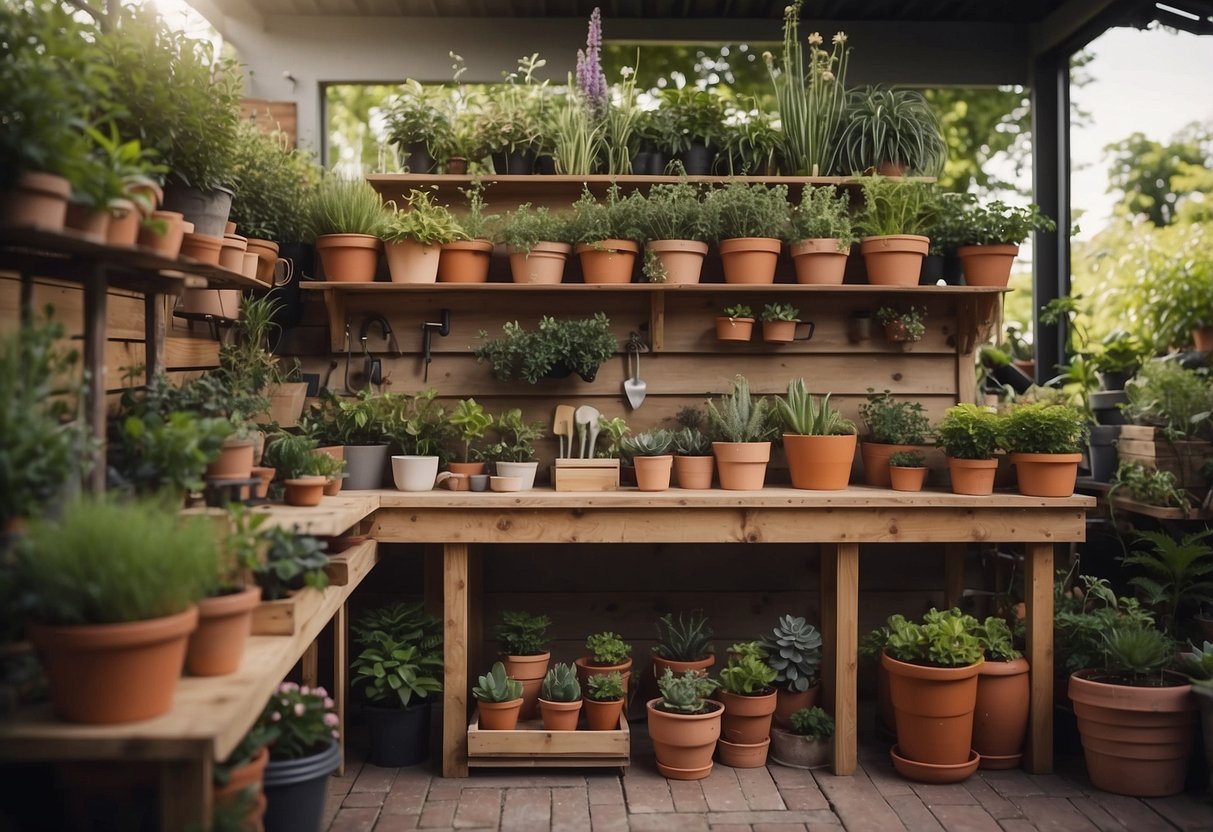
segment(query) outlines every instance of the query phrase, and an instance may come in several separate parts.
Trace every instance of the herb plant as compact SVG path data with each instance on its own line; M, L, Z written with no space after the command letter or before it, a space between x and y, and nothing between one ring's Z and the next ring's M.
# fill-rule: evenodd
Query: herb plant
M498 417L493 427L499 441L486 447L483 454L486 459L491 460L513 462L526 462L535 460L534 442L544 436L544 426L542 422L536 421L528 422L524 420L520 409L514 408L505 411Z
M942 667L959 667L981 663L985 653L977 634L979 627L977 620L955 608L945 611L933 608L923 616L922 624L911 622L899 615L891 616L887 624L891 632L885 649L892 658L908 663Z
M714 633L708 624L707 619L703 612L696 610L684 618L679 612L676 621L672 613L661 616L657 621L658 643L653 649L654 654L668 660L690 662L702 660L714 653L714 647L711 642Z
M612 185L608 190L605 202L599 200L585 187L577 201L572 205L572 212L568 220L566 237L569 243L594 244L609 239L636 240L641 237L637 216L643 197L621 198L618 185Z
M712 145L722 132L724 120L724 107L719 95L713 90L702 90L689 85L680 89L670 88L662 92L660 109L664 111L663 116L671 125L666 144L662 149L675 154L684 152L694 144Z
M631 651L631 646L625 643L618 634L609 631L590 635L586 640L586 648L589 652L591 665L604 666L612 666L619 665L628 659Z
M1124 411L1132 423L1159 426L1171 439L1213 438L1213 425L1210 421L1210 415L1213 411L1213 386L1207 373L1202 370L1187 370L1175 361L1150 361L1145 364L1138 373L1124 388L1129 400Z
M958 243L962 245L1007 244L1016 245L1023 243L1034 231L1052 231L1056 229L1055 221L1042 214L1038 205L1032 204L1025 208L1012 207L996 200L985 204L973 203L968 207L964 234Z
M791 434L821 436L848 435L855 433L855 425L838 411L829 406L830 393L821 398L820 408L807 390L803 378L789 380L786 397L774 399L777 418L782 422L784 431Z
M477 180L468 189L459 189L466 199L467 211L458 218L457 222L461 232L461 238L468 240L487 240L491 239L490 227L500 219L499 215L486 213L488 206L484 199L484 186Z
M950 407L936 429L937 444L941 447L947 456L959 459L992 459L1001 441L1002 430L1000 416L989 410L966 402Z
M687 240L706 242L711 238L712 232L706 219L700 188L693 184L684 181L676 183L661 183L653 185L646 196L642 197L635 206L641 239L646 241Z
M752 654L730 659L727 665L720 673L720 687L733 694L746 696L765 695L771 691L771 686L777 676L776 671L762 659Z
M387 106L385 115L388 140L397 146L402 154L409 153L414 145L422 144L434 159L441 159L452 142L452 125L440 97L445 94L445 89L431 90L412 79L408 79ZM427 173L430 171L411 171L415 173Z
M236 184L229 219L237 224L238 232L244 236L284 242L299 242L306 238L301 207L307 204L322 172L308 153L290 147L286 135L280 132L267 135L253 123L242 123L238 136L233 174Z
M799 203L792 208L786 241L792 243L812 239L837 239L839 244L839 251L847 252L856 239L850 212L850 201L847 193L836 193L832 188L805 186Z
M744 376L737 375L732 382L730 392L716 400L709 400L707 404L708 419L711 434L716 441L733 442L756 442L769 441L778 430L771 417L771 404L764 396L755 399L751 396L748 383Z
M982 645L985 659L991 661L1011 661L1021 657L1021 653L1014 648L1012 632L1005 619L995 616L990 616L985 619L976 631L977 636Z
M713 189L707 193L704 203L707 222L717 240L740 238L785 238L789 212L787 187L783 185L770 186L760 183L746 183L736 180L723 187Z
M900 324L905 336L904 341L915 342L921 340L926 333L925 320L926 312L925 308L918 306L911 306L906 310L888 306L882 306L877 310L876 317L878 322L883 326L887 327L895 323Z
M937 198L932 186L922 182L875 176L861 178L864 202L855 220L855 228L864 237L922 234L929 226L934 215Z
M328 174L322 178L306 207L308 233L313 237L332 234L359 234L379 237L385 229L386 213L379 194L363 179L345 179L335 174Z
M547 628L551 625L551 620L547 615L534 616L522 611L503 611L501 623L497 626L496 635L506 655L517 656L539 655L546 652L548 644Z
M481 361L488 360L497 379L504 382L519 378L533 384L557 369L575 372L592 382L599 366L615 355L617 343L610 330L610 320L600 311L591 318L576 320L559 320L544 315L535 330L527 330L516 321L503 324L503 337L490 340L474 348L472 353ZM488 337L483 330L479 337Z
M451 425L457 433L457 437L463 446L463 462L467 463L472 461L472 443L484 437L488 429L492 426L494 419L474 398L468 398L460 401L448 418Z
M901 451L891 454L889 458L889 465L892 467L915 468L921 468L925 466L925 457L920 451L914 450L908 451Z
M1089 426L1083 414L1075 408L1064 404L1033 403L1015 405L1002 419L1000 445L1010 452L1067 454L1081 452L1085 446L1089 432Z
M442 245L460 238L461 230L456 220L447 208L434 202L430 191L411 189L406 200L408 210L395 210L386 215L381 237L389 243L412 241L424 246Z
M734 320L746 319L753 320L753 311L748 305L740 304L734 304L723 309L723 314L727 317Z
M834 719L820 707L803 708L793 713L790 718L792 733L813 740L821 741L829 739L834 735L836 728Z
M531 203L524 203L507 215L498 233L499 241L508 246L512 252L529 253L539 242L560 243L568 242L570 237L568 220L563 216L550 212L546 206L532 207Z
M1124 490L1132 499L1150 505L1165 507L1170 506L1186 510L1191 508L1187 493L1180 489L1174 474L1170 471L1149 469L1137 462L1121 461L1113 478L1112 487L1108 493L1109 498Z
M868 431L868 441L884 444L900 444L917 445L926 443L930 434L930 423L923 406L920 402L897 401L888 389L879 393L869 388L866 400L859 408L860 416Z

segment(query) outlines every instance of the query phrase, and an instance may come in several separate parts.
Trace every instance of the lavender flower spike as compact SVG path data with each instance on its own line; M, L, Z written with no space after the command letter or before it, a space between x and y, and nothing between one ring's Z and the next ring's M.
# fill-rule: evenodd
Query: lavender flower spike
M577 51L576 77L577 85L595 116L603 116L609 104L608 84L601 63L602 30L600 9L595 6L589 21L586 49Z

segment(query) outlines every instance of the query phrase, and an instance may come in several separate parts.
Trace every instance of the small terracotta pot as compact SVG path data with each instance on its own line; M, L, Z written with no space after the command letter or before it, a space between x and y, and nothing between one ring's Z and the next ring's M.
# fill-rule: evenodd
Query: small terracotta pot
M668 454L659 456L635 456L633 461L636 472L636 479L639 490L648 492L663 491L669 489L673 462L673 456Z
M717 749L720 761L724 765L734 768L759 768L766 765L771 740L768 736L755 743L737 743L726 740L722 737L718 742Z
M385 249L389 267L391 282L403 284L422 284L435 283L437 279L441 249L439 244L424 245L412 240L386 243Z
M136 245L143 216L133 201L125 199L119 199L112 202L110 206L110 218L107 231L106 240L107 245L121 247L130 247Z
M848 486L858 437L854 434L824 436L789 434L784 433L783 440L793 487L810 490L842 490Z
M992 495L998 464L997 459L979 460L958 459L949 457L948 464L951 477L952 493L979 496Z
M269 760L269 748L264 746L251 761L232 770L228 782L222 785L216 784L213 793L215 806L223 806L236 801L244 791L253 785L257 785L257 795L244 820L247 830L261 830L266 803L261 788L266 766Z
M261 589L255 585L240 592L201 599L198 604L199 613L198 628L190 635L185 669L194 676L219 676L235 672L239 667L251 629L253 611L261 601Z
M582 703L580 699L573 702L562 702L550 701L539 697L538 702L544 729L551 731L571 731L576 730Z
M910 343L921 340L922 335L917 338L912 338L906 325L902 320L893 320L883 326L884 334L887 341L894 343Z
M493 244L485 239L471 241L457 241L445 244L441 247L437 277L437 282L464 283L487 283L493 248Z
M631 658L618 665L604 665L592 664L590 656L582 656L575 659L574 663L578 680L584 691L587 686L588 679L592 676L607 675L612 672L619 672L625 692L628 690L633 662Z
M782 244L777 238L734 238L720 241L718 248L723 265L725 284L774 284L775 273Z
M667 284L696 284L700 282L703 261L710 249L707 243L688 240L649 241L644 248L655 253L665 271Z
M738 341L747 342L751 340L755 318L733 318L719 315L716 319L716 331L717 339L723 341Z
M973 732L972 748L981 755L980 767L984 769L1016 769L1021 761L1029 714L1029 665L1026 659L1019 658L1009 661L985 661L979 670Z
M344 481L344 475L339 475L326 481L323 491L323 496L338 496L342 489Z
M800 321L763 321L762 326L763 341L770 343L789 343L795 340L796 328Z
M860 251L864 258L869 283L877 285L917 286L919 281L922 260L928 252L930 238L917 235L893 235L865 238L861 241Z
M374 282L382 242L372 235L356 234L328 234L317 236L314 244L315 250L321 261L326 281L335 282Z
M513 283L558 284L562 282L565 263L572 250L572 246L564 243L542 242L535 244L529 253L510 250L509 257Z
M257 258L257 267L255 279L264 284L272 285L274 281L274 270L279 256L279 243L269 240L254 238L248 238L246 252L254 254Z
M469 476L478 475L487 473L487 464L483 462L452 462L448 464L448 469L451 474L457 474Z
M708 701L706 713L694 715L667 713L656 708L662 700L656 697L646 704L649 732L656 754L658 771L666 778L680 780L697 780L709 777L712 767L712 755L720 735L720 722L724 708L718 703Z
M889 465L889 471L892 489L896 491L909 492L917 492L921 491L925 483L928 469L924 466L916 467L903 467Z
M517 726L520 716L523 700L516 699L508 702L496 703L477 700L477 704L479 712L479 725L482 730L514 730Z
M251 479L254 457L254 442L250 439L229 439L222 444L218 458L206 466L205 476L209 479Z
M176 260L179 255L185 233L183 216L180 212L158 210L153 212L151 216L140 229L137 244L152 250L168 259Z
M243 276L252 280L256 280L257 276L259 261L258 254L246 251L242 256L242 267L241 272Z
M794 692L784 687L777 688L776 695L776 706L773 718L773 724L783 728L789 728L791 715L800 710L814 707L817 701L819 688L816 684L804 691Z
M781 727L777 726L772 728L771 736L770 759L780 765L793 768L806 769L814 769L826 767L832 762L833 752L833 738L825 739L813 739L795 734Z
M468 160L463 157L449 157L445 166L445 173L452 175L466 175L468 170Z
M4 194L0 202L0 226L29 228L56 233L62 232L65 226L67 207L72 188L70 182L64 177L49 173L26 171L19 176L14 189Z
M523 687L523 695L520 715L522 719L532 719L535 715L542 681L547 671L551 656L550 651L541 654L526 656L517 656L503 655L501 659L508 676L522 683Z
M322 502L323 493L327 480L322 476L306 476L298 478L285 480L284 484L285 490L284 500L287 505L301 507L312 507L317 506Z
M255 466L252 470L252 475L257 477L261 480L255 490L255 496L258 500L267 498L270 484L271 484L276 474L276 469L271 467L259 467Z
M754 491L762 489L770 456L770 442L751 442L737 443L713 442L712 446L719 473L720 487L725 490L737 490Z
M673 461L673 468L678 487L683 489L700 490L711 489L715 462L713 456L689 456L675 455Z
M1019 493L1027 496L1046 497L1072 497L1076 481L1078 465L1082 457L1081 453L1067 454L1011 453L1010 462L1015 466Z
M180 256L187 257L204 264L213 265L219 265L220 254L223 246L223 238L213 237L206 235L188 232L184 234L180 250Z
M840 249L840 240L823 238L802 240L789 246L795 269L797 282L801 284L830 285L838 285L843 284L849 249Z
M243 273L244 265L244 257L247 247L247 238L233 234L225 234L220 252L219 261L220 266L234 272Z
M978 286L1006 287L1019 249L1019 245L971 245L958 247L956 253L961 262L966 285Z
M77 231L88 241L102 245L106 245L110 215L107 210L88 205L68 202L65 224L66 228Z
M962 765L970 758L978 674L981 663L959 667L935 667L901 662L882 652L881 661L889 673L890 693L895 715L898 739L902 756L909 760L936 765Z
M721 722L721 739L734 743L745 744L759 743L769 736L772 720L777 704L777 692L773 689L767 694L749 696L736 694L722 689L718 692L719 698L725 709Z
M888 461L892 454L902 451L914 450L915 446L909 445L878 443L866 441L860 443L860 452L864 473L864 481L867 486L889 488L891 484L890 477L890 468Z
M623 699L607 701L596 701L585 697L582 701L588 729L592 731L618 730L624 703Z
M575 249L581 263L584 282L588 284L626 284L631 282L637 254L640 250L640 245L630 240L608 239L589 244L578 244Z
M655 678L660 678L668 667L676 676L684 674L688 670L694 670L699 672L703 675L707 675L713 667L717 658L713 655L694 661L684 661L672 660L653 654L652 659Z

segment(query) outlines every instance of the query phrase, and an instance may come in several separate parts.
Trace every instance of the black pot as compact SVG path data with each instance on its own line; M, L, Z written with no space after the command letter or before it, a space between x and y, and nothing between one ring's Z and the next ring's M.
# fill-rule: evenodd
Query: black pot
M233 196L233 191L221 187L208 191L204 191L175 182L169 182L164 189L162 209L182 213L186 222L194 223L194 233L223 238L228 220Z
M541 175L556 175L556 166L554 157L549 154L544 154L536 158L535 163L535 172Z
M941 255L928 255L923 258L920 271L919 285L936 285L937 281L943 278L944 262L945 258Z
M386 444L365 446L347 445L345 451L346 470L348 475L343 486L344 491L381 489L390 476L390 447Z
M324 807L329 775L340 765L341 751L337 742L333 741L320 752L297 760L274 760L272 754L264 775L263 790L267 804L264 819L264 832L320 832L324 817Z
M648 168L644 173L651 176L659 176L665 174L668 160L668 155L661 151L653 150L650 155Z
M680 157L687 175L707 175L711 172L712 162L712 155L708 147L701 143L695 143L682 153Z
M533 173L535 164L535 155L533 151L515 151L510 153L496 152L492 154L491 158L495 172L499 175L529 175Z
M943 273L942 277L947 285L964 285L962 262L954 253L944 255L943 269Z
M1089 447L1090 476L1095 480L1101 482L1110 482L1118 467L1118 452L1116 442L1120 432L1120 425L1107 426L1101 425L1092 426Z
M1018 394L1025 393L1034 381L1012 364L999 366L992 369L991 374L1000 384L1009 386Z
M409 145L404 160L404 164L409 173L420 174L430 174L436 169L436 162L429 152L424 142L417 142Z
M1097 374L1102 390L1107 391L1123 391L1127 382L1134 374L1127 371L1098 372Z
M429 754L431 717L432 709L430 702L424 700L407 708L386 708L367 706L364 711L370 734L369 759L376 766L391 768L417 765L425 760Z
M1094 391L1089 394L1089 403L1098 425L1115 426L1127 424L1127 419L1120 405L1128 402L1127 394L1122 390L1115 390L1111 391Z
M300 286L301 280L310 279L314 268L315 251L312 245L303 243L281 243L279 249L279 257L291 261L293 270L290 281L276 286L273 294L280 302L274 316L274 323L284 331L298 325L302 319L302 300Z
M563 362L558 362L551 367L543 378L558 380L567 378L574 373L573 369ZM594 381L599 368L596 366L584 372L578 372L578 374L585 382L590 383Z
M632 174L637 175L650 175L650 166L652 162L653 152L642 150L635 155L632 160Z

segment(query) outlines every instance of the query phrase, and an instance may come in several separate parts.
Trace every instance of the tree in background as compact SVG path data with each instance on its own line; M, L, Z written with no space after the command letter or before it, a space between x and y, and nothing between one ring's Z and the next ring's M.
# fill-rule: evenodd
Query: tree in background
M1186 203L1192 206L1187 210L1208 216L1212 209L1208 201L1213 195L1213 176L1208 169L1213 163L1213 125L1193 123L1186 126L1165 143L1151 139L1141 132L1136 132L1119 142L1106 146L1105 152L1111 161L1108 192L1121 195L1116 211L1129 218L1143 217L1155 226L1162 227L1174 223Z

